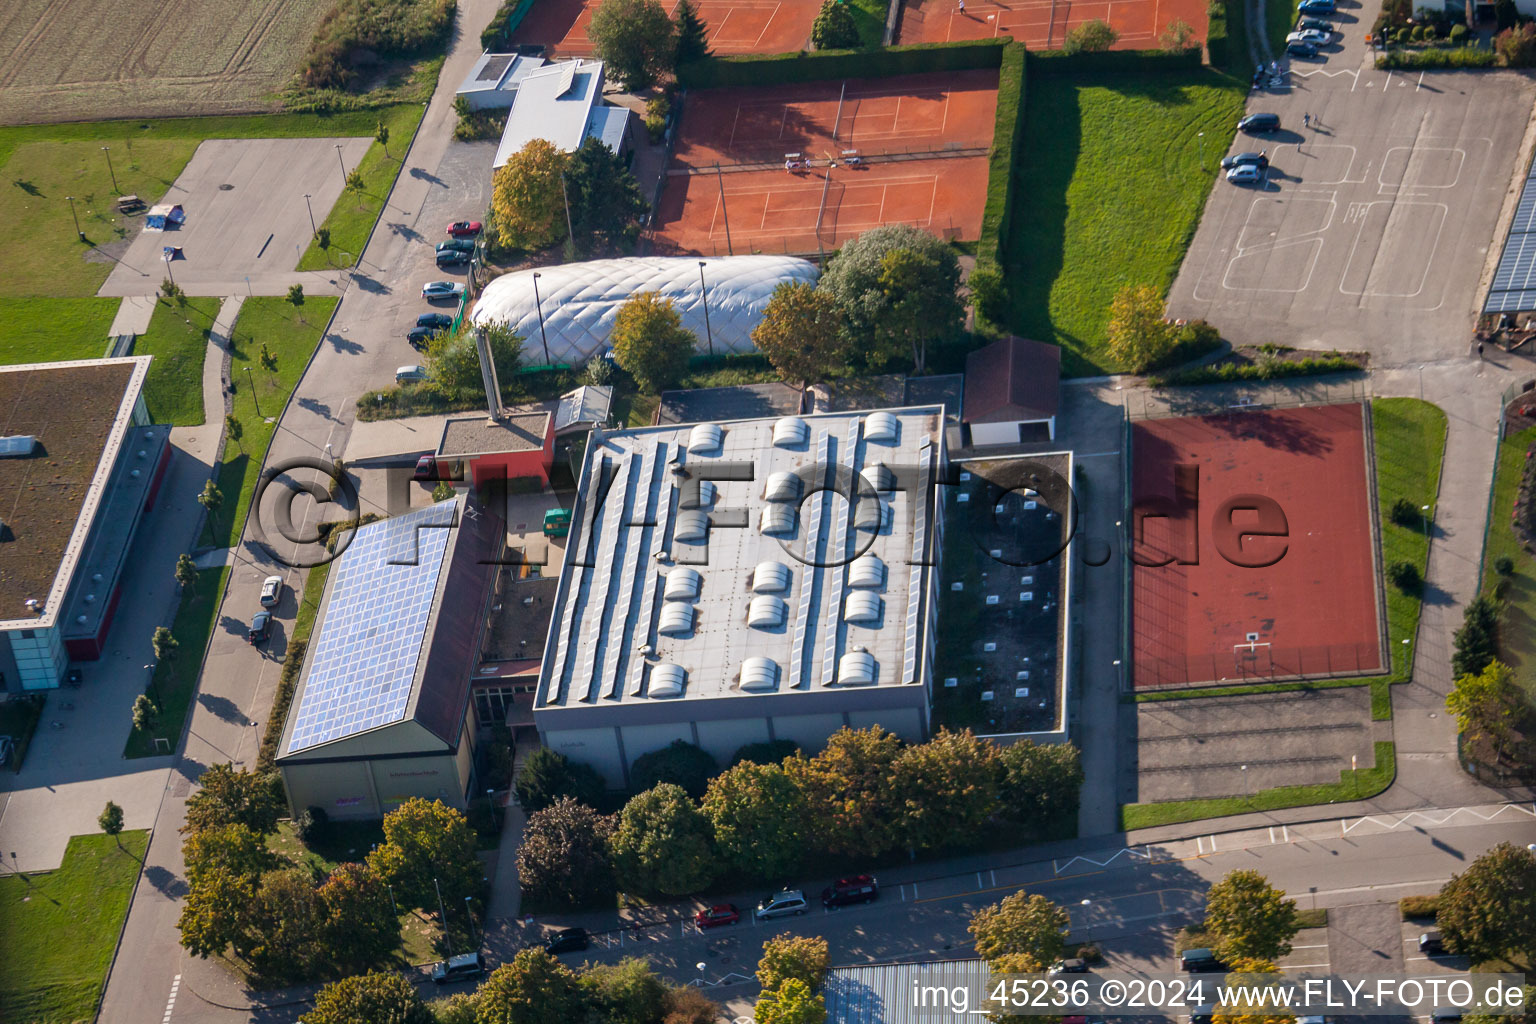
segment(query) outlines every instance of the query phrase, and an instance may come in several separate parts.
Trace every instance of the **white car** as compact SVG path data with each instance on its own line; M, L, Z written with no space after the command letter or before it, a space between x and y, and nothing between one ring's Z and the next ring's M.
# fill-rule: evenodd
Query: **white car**
M434 281L424 285L422 289L422 298L429 300L452 298L459 298L464 294L465 288L464 283L444 281Z
M263 583L260 595L260 604L264 607L274 607L279 604L281 598L283 581L281 576L274 575L266 578Z
M1244 164L1233 167L1226 172L1226 179L1229 183L1238 184L1256 184L1264 181L1264 172L1257 165L1249 164Z
M1287 43L1298 42L1304 42L1319 46L1326 45L1331 42L1332 36L1331 32L1327 32L1316 29L1307 28L1292 32L1287 37Z
M411 383L418 383L428 379L429 373L425 366L417 364L398 367L395 373L395 380L396 384Z

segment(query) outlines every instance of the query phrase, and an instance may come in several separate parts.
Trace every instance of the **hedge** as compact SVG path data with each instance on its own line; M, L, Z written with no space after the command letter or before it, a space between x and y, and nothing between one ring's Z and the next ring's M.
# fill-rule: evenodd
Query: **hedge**
M927 43L867 50L832 50L766 55L711 56L678 67L677 82L685 88L716 88L738 86L771 86L811 81L881 77L928 72L947 72L1000 67L1009 38L996 38L948 43Z
M1060 50L1029 53L1030 75L1049 77L1087 73L1133 72L1166 72L1197 69L1203 66L1201 49L1197 46L1174 52L1159 50L1136 50L1080 52L1073 55Z
M273 705L259 751L257 764L260 771L272 768L307 649L307 640L294 640L289 643L279 679Z
M1003 50L997 97L994 137L989 157L988 184L978 247L978 260L1000 264L1002 240L1010 236L1012 224L1014 167L1018 165L1023 136L1023 122L1027 84L1026 47L1020 43L1011 43Z
M1423 69L1492 67L1498 63L1498 55L1494 50L1477 47L1461 47L1457 48L1437 48L1418 50L1392 50L1376 59L1377 69Z
M1208 11L1207 48L1210 63L1217 68L1227 69L1230 58L1228 5L1234 0L1222 0L1222 3L1212 3Z
M1298 377L1360 372L1364 369L1356 359L1343 356L1318 356L1295 361L1277 361L1270 363L1225 363L1196 367L1152 378L1153 386L1188 386L1218 383L1264 381Z
M487 51L494 51L509 46L511 37L532 6L534 0L504 0L497 12L480 36L481 47Z

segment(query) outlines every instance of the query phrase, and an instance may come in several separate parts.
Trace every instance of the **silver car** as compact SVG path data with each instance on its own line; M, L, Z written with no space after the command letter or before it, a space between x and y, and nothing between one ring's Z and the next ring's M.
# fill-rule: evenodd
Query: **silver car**
M804 894L798 890L784 890L765 898L759 902L755 911L755 917L759 920L767 920L787 916L805 914L808 904Z

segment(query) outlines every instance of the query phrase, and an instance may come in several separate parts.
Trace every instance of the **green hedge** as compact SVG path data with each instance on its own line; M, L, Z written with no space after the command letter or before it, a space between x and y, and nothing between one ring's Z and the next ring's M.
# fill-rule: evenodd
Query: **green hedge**
M1227 69L1230 61L1229 30L1228 10L1233 0L1224 0L1220 4L1212 3L1208 12L1208 27L1206 44L1210 62L1215 67Z
M1019 160L1019 150L1023 137L1023 119L1027 86L1027 51L1022 43L1011 43L1003 50L997 98L994 137L989 157L988 183L978 249L978 260L1000 264L1002 240L1008 237L1012 226L1014 168Z
M1071 54L1058 50L1029 53L1030 74L1045 77L1053 77L1088 73L1180 71L1201 68L1202 54L1199 47L1192 47L1182 51L1172 52L1155 50L1083 52Z
M494 51L509 46L511 37L532 6L534 0L504 0L497 12L480 36L482 48L487 51Z
M947 43L919 44L868 50L833 50L790 53L766 56L752 55L709 57L678 67L677 81L685 88L714 88L738 86L769 86L813 81L855 78L875 78L914 73L957 71L1000 67L1009 39L1001 38Z
M1320 356L1307 358L1297 361L1277 361L1270 363L1227 363L1196 367L1163 375L1152 379L1154 386L1187 386L1220 383L1260 381L1341 373L1360 372L1364 369L1357 360L1344 356Z
M1442 48L1416 50L1392 50L1376 59L1376 66L1380 69L1423 69L1491 67L1497 64L1498 56L1495 51L1478 47Z
M307 649L307 640L295 640L289 643L280 675L273 705L259 750L257 762L258 771L272 768L276 755Z

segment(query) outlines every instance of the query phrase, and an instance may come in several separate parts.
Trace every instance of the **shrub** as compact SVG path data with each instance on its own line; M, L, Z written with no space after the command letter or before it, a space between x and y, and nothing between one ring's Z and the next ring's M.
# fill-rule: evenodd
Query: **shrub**
M845 0L825 0L813 24L811 34L812 44L817 50L846 49L858 45L859 39L857 25Z
M1395 561L1387 566L1386 573L1388 580L1402 592L1410 594L1417 593L1423 584L1418 568L1413 563L1406 561Z
M1399 496L1392 504L1390 510L1390 517L1392 522L1398 525L1411 528L1421 525L1422 519L1420 508L1407 498Z
M308 806L298 817L294 823L300 840L307 845L315 842L323 832L328 823L328 813L320 806Z
M931 43L863 50L799 52L768 56L748 55L706 58L678 68L678 85L688 88L777 85L842 78L882 77L913 73L998 68L1006 47L1010 45L1006 39L986 39L951 43Z
M1437 29L1432 25L1427 25L1424 28L1422 39L1429 44L1435 42L1438 37Z
M301 305L304 301L304 293L302 284L296 283L290 286L287 292L287 301L294 305Z
M496 51L510 43L513 28L512 17L522 0L504 0L480 37L482 49L488 51Z
M329 228L321 227L316 229L315 238L316 244L323 249L329 248L331 241L331 232Z
M1421 42L1424 38L1424 26L1420 25L1416 25L1411 29L1410 36L1410 40L1414 42Z
M1508 556L1501 556L1495 560L1494 567L1496 573L1502 577L1508 577L1514 574L1514 563L1512 558Z
M300 64L299 79L308 88L343 88L353 78L350 56L367 52L379 57L411 57L421 53L443 39L453 19L455 0L342 0L322 19Z
M644 123L648 134L652 142L659 142L664 137L667 122L670 112L670 101L666 93L661 93L647 99Z
M1399 909L1403 919L1434 919L1438 914L1439 894L1403 897L1399 901Z
M1100 19L1093 19L1068 32L1063 48L1066 53L1070 55L1085 52L1099 52L1108 51L1118 39L1118 33L1106 22Z
M1527 67L1536 65L1536 23L1526 22L1525 24L1500 32L1494 39L1494 50L1508 67Z
M1000 269L993 264L978 264L967 280L975 313L979 317L997 324L1003 323L1007 315L1007 296L1004 278Z
M1469 33L1469 31L1466 25L1458 23L1452 26L1449 33L1449 39L1452 44L1463 45Z

